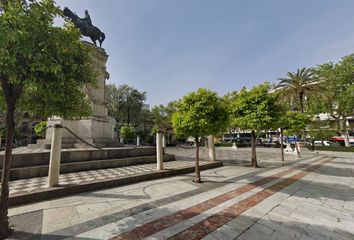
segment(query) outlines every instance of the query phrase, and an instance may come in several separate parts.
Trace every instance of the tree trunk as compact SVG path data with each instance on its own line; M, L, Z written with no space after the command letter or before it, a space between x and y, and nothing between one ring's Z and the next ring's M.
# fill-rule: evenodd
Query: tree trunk
M304 95L303 97L303 93L302 90L299 94L299 98L300 108L301 113L304 113L304 106L303 101Z
M195 168L195 177L194 182L199 183L201 183L201 179L199 165L199 140L197 135L195 138L196 147L196 151Z
M301 113L304 113L304 95L302 91L299 93L300 109ZM304 128L301 132L301 139L305 140L306 138L306 131Z
M280 141L281 155L281 160L283 163L284 165L284 155L283 140L283 128L280 128Z
M13 230L10 228L8 219L8 210L9 188L9 181L10 171L12 159L12 153L14 134L14 112L15 104L8 104L7 108L6 117L6 138L5 153L3 163L3 167L1 183L1 187L0 210L0 239L3 239L9 236Z
M298 144L296 143L298 143L296 137L295 140L295 148L297 153L297 157L300 157L300 152L298 148Z
M130 122L130 108L128 105L127 112L127 123L129 126Z
M254 130L252 130L251 136L252 136L251 140L252 154L252 167L253 167L257 168L258 166L256 152L256 135Z

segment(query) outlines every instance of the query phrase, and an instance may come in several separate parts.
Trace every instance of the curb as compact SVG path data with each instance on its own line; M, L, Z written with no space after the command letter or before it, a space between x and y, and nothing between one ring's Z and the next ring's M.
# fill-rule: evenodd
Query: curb
M97 190L114 187L121 186L144 181L168 177L183 174L194 172L195 168L192 166L190 167L183 167L158 171L154 172L139 174L131 176L113 179L98 181L87 183L82 184L61 186L55 187L45 190L39 192L35 192L26 194L16 195L12 197L9 197L9 205L12 206L36 202L61 197L72 195L89 191ZM223 166L223 161L218 161L214 162L208 162L199 166L200 170L205 170L219 167Z

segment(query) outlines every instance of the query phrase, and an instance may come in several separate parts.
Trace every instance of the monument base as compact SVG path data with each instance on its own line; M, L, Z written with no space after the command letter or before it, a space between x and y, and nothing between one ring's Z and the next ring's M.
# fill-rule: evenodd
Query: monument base
M84 119L78 120L64 120L60 118L55 118L55 117L48 120L47 126L53 126L56 124L61 124L65 128L62 132L62 148L90 148L93 146L101 148L106 147L121 147L125 145L121 143L115 137L115 133L114 128L115 124L114 120L111 120L107 118L92 117ZM41 140L37 140L37 144L29 146L32 148L50 148L53 132L53 128L48 128L46 132L46 139ZM89 144L82 141L83 140L89 143Z

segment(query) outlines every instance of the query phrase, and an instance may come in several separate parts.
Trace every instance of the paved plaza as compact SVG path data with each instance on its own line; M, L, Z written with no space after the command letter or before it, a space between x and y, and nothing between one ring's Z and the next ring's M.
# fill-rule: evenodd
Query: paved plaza
M258 148L259 168L255 169L250 167L250 149L217 148L217 158L224 161L224 167L203 171L201 175L204 183L196 184L192 182L193 174L188 174L144 182L108 189L83 193L47 201L9 208L10 220L17 230L9 239L78 239L82 240L105 239L206 239L210 240L245 239L255 240L260 239L354 239L354 154L334 153L325 152L319 153L304 152L299 160L294 154L285 154L286 164L280 163L280 149ZM191 164L194 158L194 150L170 148L166 152L176 154L177 160ZM207 151L201 149L201 158L207 160Z

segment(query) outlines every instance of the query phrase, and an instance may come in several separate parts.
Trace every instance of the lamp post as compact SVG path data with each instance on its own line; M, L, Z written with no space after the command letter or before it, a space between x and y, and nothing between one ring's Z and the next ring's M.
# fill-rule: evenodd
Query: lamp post
M297 140L297 136L295 136L295 148L297 153L297 157L300 157L300 146L298 144ZM299 110L296 105L292 105L291 110L291 112L298 112Z
M320 138L322 146L323 144L324 146L323 140L321 134L322 136L321 131L320 120L321 122L320 116L316 116L315 120L317 124L318 130L318 132L317 137Z

